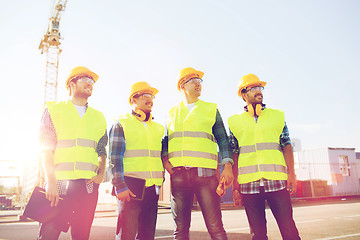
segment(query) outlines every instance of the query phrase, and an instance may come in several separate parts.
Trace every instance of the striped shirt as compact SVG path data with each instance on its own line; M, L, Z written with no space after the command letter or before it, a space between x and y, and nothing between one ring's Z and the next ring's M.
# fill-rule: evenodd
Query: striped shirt
M216 140L219 147L220 154L219 158L219 162L223 165L227 163L229 163L233 164L232 154L230 145L229 144L229 139L224 126L219 110L217 108L216 116L216 120L212 128L212 132ZM201 177L206 177L213 176L217 173L217 169L202 168L198 168L198 176ZM168 132L166 128L164 139L163 137L162 142L162 157L167 157L168 155Z
M240 184L240 192L243 194L253 194L260 193L260 186L264 186L264 187L265 192L272 192L281 190L285 188L287 184L285 180L275 180L261 179L256 181L248 183L242 184ZM279 141L281 149L289 144L291 144L291 140L289 136L289 131L285 121L285 124L282 132L279 138ZM238 142L236 138L232 132L230 130L230 137L229 135L230 144L234 154L239 154L239 147ZM257 118L255 118L255 121L257 121ZM245 111L247 110L246 108Z

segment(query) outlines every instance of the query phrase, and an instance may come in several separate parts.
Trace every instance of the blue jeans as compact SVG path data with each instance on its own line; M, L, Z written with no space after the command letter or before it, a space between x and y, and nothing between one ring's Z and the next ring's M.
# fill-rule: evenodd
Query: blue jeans
M38 239L58 239L61 231L67 232L68 224L70 225L72 239L86 240L89 239L90 231L94 216L98 198L98 190L99 184L94 184L94 188L92 193L88 193L86 187L86 179L78 179L76 180L70 180L68 189L63 201L61 213L52 220L48 222L40 224L40 229Z
M223 227L220 205L220 197L216 194L216 190L218 183L216 176L206 177L199 177L198 175L197 168L191 168L187 170L183 168L180 170L175 170L171 177L171 184L172 198L171 205L172 215L176 225L176 228L174 232L174 238L176 239L189 240L189 231L191 219L191 211L193 203L194 195L195 194L200 206L207 229L212 239L219 239L223 240L227 239L226 233Z
M260 194L242 194L244 202L245 209L250 226L254 234L252 240L268 240L267 233L265 210L265 200L266 200L276 220L280 230L283 240L300 240L299 234L294 222L293 217L293 212L289 192L285 189L273 192L264 192L264 187L260 187Z
M143 200L135 200L131 199L130 201L119 201L119 211L116 234L118 239L125 240L132 240L136 239L145 240L153 240L155 233L157 217L159 195L157 193L154 185L146 188L145 191Z

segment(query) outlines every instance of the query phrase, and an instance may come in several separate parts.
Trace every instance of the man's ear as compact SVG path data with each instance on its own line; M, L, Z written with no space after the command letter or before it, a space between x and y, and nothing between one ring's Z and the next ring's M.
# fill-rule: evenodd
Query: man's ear
M69 97L70 95L71 97L72 93L71 89L76 87L76 83L75 83L72 81L70 81L69 84Z
M242 99L246 102L247 102L247 93L241 92Z
M185 90L184 85L181 85L180 88L180 92L186 91Z

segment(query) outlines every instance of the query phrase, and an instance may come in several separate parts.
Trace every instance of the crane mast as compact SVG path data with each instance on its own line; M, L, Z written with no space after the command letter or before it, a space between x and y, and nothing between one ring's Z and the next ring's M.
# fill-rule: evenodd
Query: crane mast
M59 56L62 50L60 41L61 39L60 35L59 26L60 21L62 12L64 12L66 6L67 0L57 0L55 7L51 15L47 30L42 39L40 43L39 48L42 54L46 53L46 73L45 86L44 101L45 103L50 101L52 102L57 101L57 84L58 76Z
M56 4L54 8L51 13L51 17L49 19L48 27L46 32L43 37L40 43L39 48L42 54L46 53L46 75L44 93L44 107L47 102L57 102L57 82L58 76L59 56L62 50L60 41L61 39L59 29L59 25L61 17L62 12L64 12L67 0L56 0ZM24 173L24 177L23 186L24 193L28 193L33 188L34 184L38 186L42 186L44 181L44 174L39 158L39 165L33 167L35 168L26 169Z

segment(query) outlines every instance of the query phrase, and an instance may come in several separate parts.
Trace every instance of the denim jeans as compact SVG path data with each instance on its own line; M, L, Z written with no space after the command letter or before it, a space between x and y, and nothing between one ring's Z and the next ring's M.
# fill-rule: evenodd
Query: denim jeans
M267 232L265 210L265 200L266 200L276 220L280 230L283 240L300 240L299 234L294 222L293 217L293 212L289 192L285 189L279 191L271 192L264 192L264 187L260 187L260 194L242 194L244 202L245 209L250 226L254 234L252 240L267 240Z
M130 201L118 201L119 205L119 213L118 218L116 235L116 239L127 240L132 240L136 239L145 240L153 240L155 233L157 217L159 195L157 193L155 185L146 188L145 191L143 200L135 200L131 199Z
M64 197L64 202L62 205L62 210L59 216L48 222L40 224L40 229L38 239L47 239L45 240L54 239L58 239L61 231L67 231L68 227L66 227L69 222L71 229L71 233L72 239L86 240L89 239L90 231L94 216L98 198L98 190L99 184L94 184L94 188L92 193L87 193L86 183L86 179L79 179L75 180L70 180L68 189L67 193Z
M184 168L180 170L175 170L171 177L171 185L172 197L171 206L172 214L176 227L174 234L175 239L189 240L189 231L191 219L191 211L195 194L199 203L207 229L212 239L220 239L222 240L227 239L226 233L223 227L220 205L220 197L216 194L216 190L218 183L216 176L206 177L199 177L198 175L197 168L191 168L187 170Z

